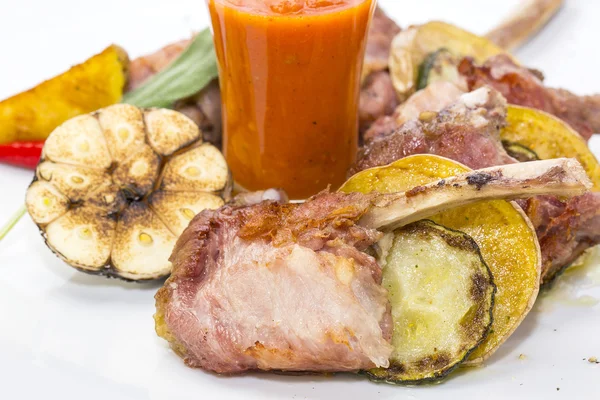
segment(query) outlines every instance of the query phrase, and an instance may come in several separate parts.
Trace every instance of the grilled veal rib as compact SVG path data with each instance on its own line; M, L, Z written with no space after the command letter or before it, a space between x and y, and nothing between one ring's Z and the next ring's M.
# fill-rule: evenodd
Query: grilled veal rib
M455 103L439 112L424 112L421 118L401 125L394 119L387 119L387 127L370 133L372 138L360 151L358 160L349 173L353 173L369 168L388 164L409 155L429 153L447 157L460 162L472 168L481 168L495 165L517 163L506 152L500 142L499 129L505 124L506 110L506 100L495 90L485 87L464 95ZM581 197L563 201L550 197L539 197L519 202L535 226L542 251L543 262L542 269L542 284L551 281L562 268L571 264L587 249L600 243L600 193L588 193ZM382 127L383 123L375 123L372 130Z
M197 215L179 239L172 255L173 273L156 295L156 330L189 365L220 373L238 373L252 369L296 371L350 371L388 365L391 352L391 315L385 289L381 285L381 270L375 259L364 251L381 237L380 230L402 225L432 214L442 209L481 199L529 196L539 193L569 195L584 192L590 183L577 161L563 159L498 167L468 173L400 194L321 193L302 204L283 204L271 201L245 207L226 206L218 210L207 210Z

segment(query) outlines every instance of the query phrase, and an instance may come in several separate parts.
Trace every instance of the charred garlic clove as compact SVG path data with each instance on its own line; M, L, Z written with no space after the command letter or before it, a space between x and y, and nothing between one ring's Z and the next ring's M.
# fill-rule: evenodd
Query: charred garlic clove
M145 203L135 202L124 211L118 223L112 254L113 265L120 276L129 279L157 279L170 273L171 265L168 260L177 238L150 209Z
M74 267L90 271L101 270L109 261L116 223L115 218L105 215L101 210L89 207L73 208L61 217L49 224L46 228L47 244L57 255Z
M98 120L103 130L107 142L108 148L114 160L121 161L130 157L132 153L144 146L145 142L145 134L142 110L134 106L122 104L118 104L101 110L98 114Z
M46 181L52 184L72 202L78 202L84 199L86 193L100 187L111 183L110 176L100 170L64 164L58 164L48 161L42 163L38 166L36 176L41 181Z
M212 145L202 143L202 134L196 125L182 114L169 110L154 109L145 110L129 105L119 104L66 121L50 135L43 150L42 162L37 167L35 180L28 189L26 201L28 211L46 239L47 245L60 257L72 266L81 270L132 280L158 279L169 274L171 265L168 259L177 237L196 214L205 209L213 209L222 206L231 186L230 175L222 154Z
M35 223L40 224L46 224L51 222L62 215L68 210L69 202L68 198L61 193L56 187L49 183L40 181L35 181L29 188L26 197L26 202L28 211Z
M205 209L217 209L225 203L221 197L209 193L189 192L172 192L160 191L152 194L149 199L149 203L152 208L157 214L167 225L169 229L177 235L180 235L197 213Z
M90 191L84 201L86 205L102 209L107 214L116 214L121 212L126 208L128 200L125 196L125 192L121 190L116 184L111 182L104 185L102 185Z
M112 160L110 156L105 138L97 119L91 115L84 115L73 118L60 126L49 136L44 145L42 158L59 163L62 163L102 169L108 168L111 164Z
M229 179L229 173L227 165L219 150L207 143L206 143L174 157L166 164L162 185L162 189L168 191L194 191L215 192L221 190L226 186Z
M164 156L168 156L185 147L201 139L201 134L196 124L184 115L175 111L164 109L156 109L145 112L145 120L147 128L147 137L149 143L157 153Z
M112 176L115 183L129 196L133 198L141 198L151 191L158 177L161 162L159 157L148 145L144 145L139 151L135 153L128 159L119 165L114 171Z

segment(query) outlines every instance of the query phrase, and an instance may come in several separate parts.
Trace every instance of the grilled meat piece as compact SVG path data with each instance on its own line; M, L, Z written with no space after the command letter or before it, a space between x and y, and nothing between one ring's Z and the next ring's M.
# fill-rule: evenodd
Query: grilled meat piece
M365 59L362 72L363 82L360 95L359 112L359 130L361 135L368 130L372 123L381 117L392 114L399 103L392 82L388 69L391 41L402 29L390 18L386 14L381 8L377 7L374 13L367 40Z
M431 215L440 210L482 199L517 197L540 193L569 195L582 193L591 184L577 161L561 159L475 171L418 188L409 192L396 194L322 193L302 204L283 204L273 201L242 207L227 206L215 211L205 211L197 215L180 237L171 256L174 272L157 294L156 329L188 365L222 373L237 373L252 369L298 371L354 371L378 366L387 367L392 349L390 342L392 332L390 308L379 265L365 250L381 238L380 228L391 229Z
M413 120L417 120L423 111L438 111L455 102L461 95L465 93L464 89L451 82L441 81L437 81L418 91L397 107L393 112L386 112L384 117L378 118L374 123L369 126L367 131L363 134L363 141L367 142L381 136L387 136L404 123ZM396 106L397 102L395 102L392 105Z
M238 208L227 206L215 212L201 214L181 236L171 258L176 271L157 295L158 315L163 317L175 350L184 356L187 365L224 373L236 373L251 369L301 371L350 371L377 366L387 366L391 348L389 341L391 332L389 307L385 291L381 286L381 271L376 261L362 251L379 239L379 232L355 224L369 206L370 198L358 195L324 194L314 200L301 205L264 202L254 206Z
M222 130L221 98L218 80L215 79L197 94L188 99L185 99L176 103L174 109L184 114L194 121L199 126L203 133L204 140L220 148L221 148Z
M369 30L362 76L366 76L374 72L388 69L388 62L390 54L390 48L392 40L402 29L378 6L374 13Z
M462 96L459 101L438 113L426 111L420 114L419 119L408 122L398 127L396 120L385 127L389 134L381 130L377 136L371 135L372 139L359 151L358 160L350 170L349 175L370 168L387 164L410 155L427 153L440 155L460 162L474 169L516 162L504 151L499 138L499 128L504 124L506 115L506 102L498 92L487 88L483 88ZM398 129L390 131L394 126Z
M392 114L398 105L398 100L388 71L383 70L371 73L364 82L360 93L359 112L359 124L360 132L366 132L374 122L384 116Z
M191 42L191 38L189 39L184 39L170 44L151 54L139 57L131 61L129 68L129 76L127 88L128 91L135 89L143 83L149 78L163 69L180 55Z
M542 283L548 283L566 266L570 265L574 262L588 249L600 243L600 193L596 192L573 198L567 201L561 201L557 198L552 196L539 196L518 202L530 218L535 227L542 251Z
M496 90L485 87L459 97L458 101L438 113L426 111L421 114L419 119L399 126L396 121L389 118L375 123L374 128L388 124L360 150L357 162L350 170L350 175L365 169L388 164L409 155L428 153L444 156L460 162L474 169L495 165L514 163L518 162L507 154L500 142L499 130L505 123L505 112L506 101ZM587 249L600 243L600 227L597 223L600 210L600 194L592 193L579 198L574 198L563 202L555 198L536 198L520 203L535 226L540 242L543 257L542 274L542 284L551 281L559 270L571 263Z
M549 88L545 87L539 73L517 65L507 55L499 55L489 59L481 66L477 66L471 58L464 58L458 67L460 74L466 78L470 90L484 86L490 86L501 92L509 103L534 108L545 111L558 117L568 123L586 139L590 138L593 133L600 132L600 95L588 96L578 96L566 90Z
M544 86L541 72L516 65L507 55L499 55L489 59L483 66L477 66L471 58L464 58L457 67L462 78L456 82L437 81L411 96L407 101L399 105L391 116L376 120L364 134L364 141L368 141L383 134L390 133L394 127L412 119L417 119L419 111L438 111L456 101L462 93L485 86L490 86L502 93L509 103L543 110L556 116L568 123L587 140L595 132L600 132L600 95L586 96L578 96L566 90L549 88Z

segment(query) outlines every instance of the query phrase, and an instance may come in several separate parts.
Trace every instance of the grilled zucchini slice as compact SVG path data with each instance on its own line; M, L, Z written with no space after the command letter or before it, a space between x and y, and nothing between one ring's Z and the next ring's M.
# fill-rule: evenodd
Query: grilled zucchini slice
M540 160L539 156L535 152L529 148L525 146L518 143L513 142L504 140L502 144L506 152L512 157L517 160L521 162L526 162Z
M447 23L436 21L432 21L422 25L410 27L396 35L391 46L389 64L391 78L398 97L403 102L416 90L419 68L428 55L443 48L457 57L471 56L479 63L482 63L492 56L499 54L506 54L506 51L502 49L489 40Z
M374 369L366 372L370 379L392 383L414 384L438 380L444 377L460 364L487 337L492 321L492 311L495 288L490 270L482 258L478 245L467 235L424 220L394 231L390 249L382 249L380 261L383 268L383 285L387 290L392 310L393 330L392 344L394 349L390 361L390 367Z
M485 340L469 357L468 364L472 365L479 364L492 355L515 330L531 309L538 295L541 269L541 256L536 233L531 223L520 208L512 203L502 200L479 202L443 212L434 216L430 219L441 225L463 232L473 238L480 248L483 256L492 271L497 289L494 305L492 330ZM375 191L385 193L405 191L415 187L468 171L467 167L449 159L432 155L416 155L401 159L389 165L365 170L351 177L339 191L368 193Z
M416 91L421 90L427 87L429 84L440 81L456 83L461 80L458 70L459 59L446 49L442 48L428 55L421 65L419 67Z

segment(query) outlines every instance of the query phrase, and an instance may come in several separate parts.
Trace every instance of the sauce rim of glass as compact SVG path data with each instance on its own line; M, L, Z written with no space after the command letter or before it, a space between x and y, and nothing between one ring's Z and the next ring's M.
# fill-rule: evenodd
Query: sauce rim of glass
M286 18L293 19L305 17L314 17L325 16L329 14L346 11L370 0L340 0L322 6L314 7L309 7L303 6L299 9L295 11L284 12L280 12L273 10L272 6L267 5L267 0L211 0L216 5L232 9L238 12L251 15L254 17L277 18Z

